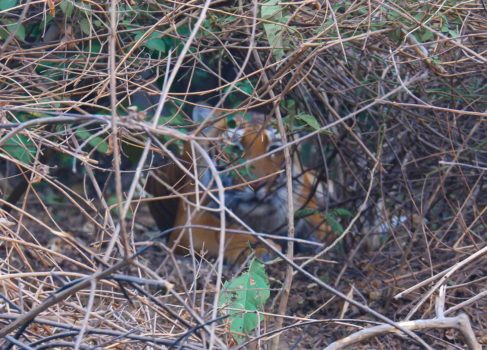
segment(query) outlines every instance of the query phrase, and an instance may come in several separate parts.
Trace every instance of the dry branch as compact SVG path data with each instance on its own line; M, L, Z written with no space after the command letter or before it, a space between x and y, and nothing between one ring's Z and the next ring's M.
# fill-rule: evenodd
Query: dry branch
M160 239L176 228L156 233L143 204L162 198L148 198L143 186L148 172L171 163L178 165L201 192L194 203L175 189L166 199L181 199L192 210L208 210L221 217L221 236L250 233L274 250L267 240L288 242L288 252L267 266L274 295L286 280L279 309L270 304L260 329L247 340L262 347L298 339L295 348L321 346L340 335L353 318L377 318L388 324L367 328L329 346L336 349L390 333L397 334L386 347L400 347L406 333L434 349L448 346L448 340L431 338L429 345L414 331L450 328L460 331L470 349L480 348L473 334L485 332L486 318L485 264L487 137L485 2L440 0L428 1L256 1L142 2L123 0L97 1L0 1L0 39L0 205L0 335L4 335L0 347L108 347L170 346L193 349L231 346L217 308L220 283L246 267L223 265L223 244L216 264L202 251L191 251L189 257L177 257ZM293 198L289 152L310 152L302 161L318 172L326 201L320 212L337 230L323 241L311 242L309 237L292 237L294 208L286 208L291 237L279 236L280 232L255 232L224 204L223 192L239 190L238 186L205 186L199 182L197 169L188 170L175 151L184 141L205 158L215 179L252 167L254 159L217 168L200 145L221 142L200 134L208 124L194 125L187 117L193 106L205 101L228 114L256 109L267 113L282 135L282 144L261 157L285 150L288 198ZM263 5L279 10L270 19L262 16ZM293 251L293 245L320 248L312 253ZM153 248L131 260L129 255L147 244ZM416 313L423 319L395 323L391 319L406 320ZM124 269L116 276L104 261ZM210 198L218 208L206 206L203 197ZM225 228L225 221L242 226L238 229ZM318 336L305 327L319 327ZM466 314L443 318L460 310ZM109 144L107 153L101 151L103 143ZM185 229L198 228L189 221ZM312 151L300 150L313 143Z
M429 329L443 329L452 328L460 331L464 338L467 345L470 350L481 350L481 346L477 341L471 326L469 318L466 314L459 314L458 316L452 317L398 322L399 325L409 330L414 331ZM364 329L354 333L327 346L324 350L336 350L345 348L364 341L371 338L391 333L398 333L397 329L389 325L381 325Z

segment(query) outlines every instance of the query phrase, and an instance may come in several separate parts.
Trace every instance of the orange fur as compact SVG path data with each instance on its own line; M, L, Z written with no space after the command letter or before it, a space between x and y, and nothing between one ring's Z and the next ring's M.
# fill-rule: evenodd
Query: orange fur
M176 228L170 235L169 242L177 244L177 252L185 253L192 248L197 253L205 251L211 256L217 256L219 251L220 231L219 213L197 208L187 203L196 203L197 199L195 194L196 188L193 180L173 162L150 175L146 187L147 191L156 197L163 197L171 194L175 191L184 196L185 200L178 198L149 202L150 209L159 227L165 229L172 227ZM255 113L250 113L245 116L239 115L235 116L234 121L240 129L231 132L224 117L205 130L208 137L225 137L237 140L243 149L243 156L244 160L252 159L267 154L269 145L272 141L264 126L265 119L263 115ZM263 158L255 160L249 170L255 178L250 186L241 178L231 180L242 184L249 197L254 192L262 191L270 196L274 195L272 187L283 168L283 155L281 151ZM243 234L227 233L225 241L225 259L229 262L235 262L250 252L250 246L255 246L258 240L250 234ZM319 201L315 198L307 199L315 180L310 172L303 175L301 184L297 184L299 194L294 196L299 206L307 202L307 207L319 209ZM189 171L194 174L194 164L198 165L198 175L203 176L204 171L209 171L208 166L197 155L194 161L190 145L186 144L180 161L187 166ZM324 233L325 229L321 215L315 213L305 220ZM254 229L268 233L253 213L245 213L243 220L247 223L246 217L253 222ZM209 206L211 201L200 192L199 199L206 198L201 202L201 206ZM257 256L262 256L267 252L264 246L255 247ZM229 208L234 211L244 210L239 201L235 199L234 208ZM241 229L241 227L231 222L227 222L227 229ZM208 151L214 146L203 142L202 146ZM161 179L172 188L168 188L160 183L157 178ZM279 212L278 219L282 216Z

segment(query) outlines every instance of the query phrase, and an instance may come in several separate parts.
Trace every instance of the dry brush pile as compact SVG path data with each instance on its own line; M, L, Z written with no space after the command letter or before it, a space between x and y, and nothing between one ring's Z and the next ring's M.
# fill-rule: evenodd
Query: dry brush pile
M487 9L483 0L401 1L258 1L0 0L0 308L1 349L94 348L288 348L393 348L478 349L487 343L487 214ZM270 299L258 314L257 328L237 337L229 330L229 318L217 307L223 281L247 271L245 265L222 269L221 260L181 258L161 238L145 206L152 198L143 190L148 172L161 152L156 141L193 141L188 116L192 105L204 100L229 112L254 109L266 112L288 131L289 148L303 143L302 157L307 166L317 169L328 193L324 213L333 231L322 250L311 256L289 253L265 267L271 283Z

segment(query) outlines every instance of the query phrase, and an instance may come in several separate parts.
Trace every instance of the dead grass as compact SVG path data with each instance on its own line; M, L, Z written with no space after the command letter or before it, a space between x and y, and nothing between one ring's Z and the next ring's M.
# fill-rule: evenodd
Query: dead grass
M280 348L320 348L380 321L366 309L352 305L351 300L394 321L422 320L467 314L478 342L487 344L486 280L487 184L487 10L483 1L311 1L274 3L283 11L270 18L261 18L261 2L228 1L204 2L100 2L47 0L43 1L14 1L17 6L0 12L0 152L1 187L0 234L0 342L2 349L76 348L81 349L209 348L223 348L232 345L222 319L215 316L214 298L221 279L227 279L244 267L222 268L218 262L177 256L159 239L146 209L147 194L141 189L154 154L161 153L153 139L190 140L184 129L188 105L204 99L230 110L256 108L286 116L298 112L315 116L321 129L314 130L317 147L306 162L321 171L330 191L327 212L346 210L354 216L338 218L344 234L330 238L329 248L313 257L296 256L294 262L315 278L295 273L288 301L280 297L288 261L278 261L268 266L273 292L258 333L250 335L250 347L267 348L281 329ZM455 330L418 330L419 337L435 350L464 348L467 340ZM362 341L363 348L413 348L418 345L409 338L388 335ZM164 111L160 119L152 117L162 91ZM309 136L290 132L289 139L297 144ZM347 302L323 286L332 286L349 297ZM285 314L276 314L283 301L288 303ZM128 107L137 104L147 111L136 112ZM149 151L145 160L141 155L144 146ZM273 48L269 45L269 36L275 35ZM293 122L284 118L289 131Z

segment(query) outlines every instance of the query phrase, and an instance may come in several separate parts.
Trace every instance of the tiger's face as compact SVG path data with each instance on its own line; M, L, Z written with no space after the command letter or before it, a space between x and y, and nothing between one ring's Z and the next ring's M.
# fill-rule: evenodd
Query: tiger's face
M228 167L233 166L236 170L224 176L232 176L238 179L236 182L243 183L247 183L247 188L256 190L266 184L272 183L282 172L282 166L284 162L283 151L276 151L282 144L280 135L273 126L266 125L265 115L254 113L249 113L244 116L238 115L231 119L223 133L224 151L227 161L220 162L220 166Z
M272 126L263 114L251 112L225 118L215 123L212 127L205 129L207 134L214 136L220 135L220 143L209 148L213 158L220 171L222 182L228 188L225 192L225 205L253 229L259 232L279 234L284 234L286 230L287 210L287 192L285 184L284 163L284 158L282 150L278 150L282 145L281 137L276 128ZM206 117L215 117L209 112Z
M240 178L240 183L247 183L251 187L256 187L262 185L263 181L275 179L282 170L284 159L282 151L273 152L282 145L280 136L276 129L269 123L264 114L254 112L240 113L226 116L214 111L208 106L195 106L193 113L193 120L198 123L205 123L203 134L210 137L219 138L218 142L206 144L205 147L219 168L224 169L231 167L239 170L223 177L232 176ZM239 163L247 163L244 167L238 167Z
M264 115L253 112L228 116L215 113L209 106L195 106L193 113L193 121L199 124L203 123L202 132L206 137L200 144L216 167L225 189L224 194L225 206L256 232L287 236L287 191L283 151L278 149L282 146L281 137L275 128L269 124ZM160 230L172 230L168 241L175 244L176 251L184 253L191 249L196 252L206 251L210 256L218 256L220 240L220 217L216 209L220 206L209 196L197 196L202 188L199 183L207 187L214 187L215 181L207 163L208 157L203 157L186 142L180 156L180 163L171 162L152 172L146 182L146 190L158 199L148 202L151 212ZM319 210L323 207L315 195L313 189L316 182L312 174L296 165L300 162L293 162L293 202L296 209L303 207ZM268 253L267 248L259 243L254 235L242 233L229 235L225 240L225 259L230 262L237 261L249 252L249 243L254 244L256 256L263 257ZM310 232L327 232L320 213L296 221L295 230L298 237L322 241L321 234L315 238L306 235ZM241 229L241 225L231 219L226 221L227 228ZM188 173L197 175L199 182L195 183L193 175L188 177ZM205 202L198 205L203 197ZM171 195L178 193L177 198ZM184 172L182 166L186 167Z
M219 127L223 146L214 155L215 162L219 166L222 181L227 188L225 192L225 205L254 230L258 232L287 236L287 225L288 200L283 151L279 148L283 146L281 137L276 128L272 126L263 114L251 112L224 119ZM295 232L298 237L308 239L319 242L323 242L330 229L319 212L325 207L325 190L313 171L302 170L296 151L293 163L292 183L293 191L292 197L295 209L311 209L316 212L307 218L297 220L295 224ZM240 167L235 171L227 171L242 162L244 167Z

